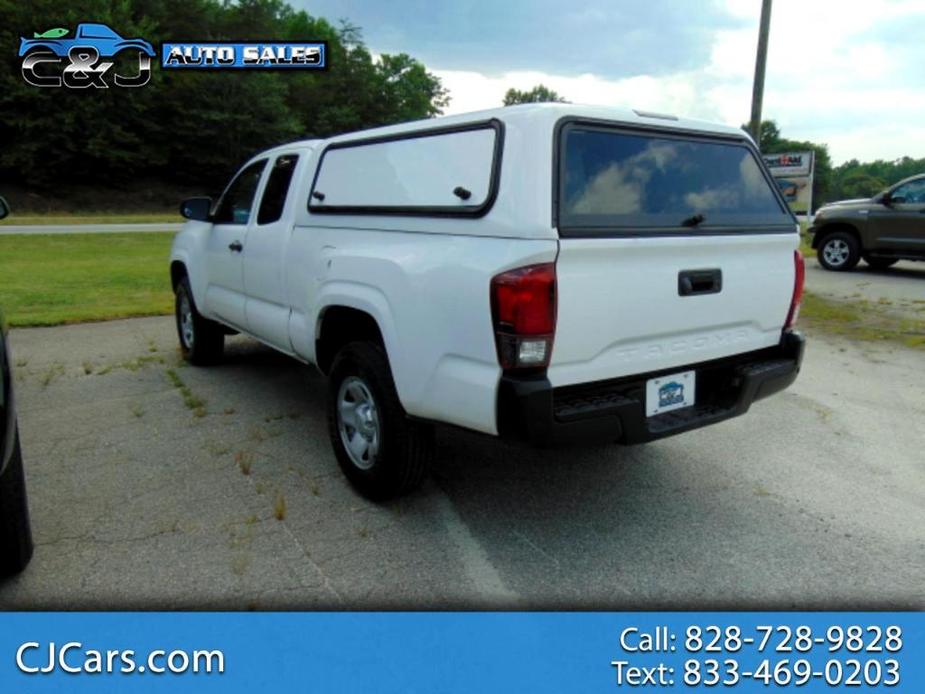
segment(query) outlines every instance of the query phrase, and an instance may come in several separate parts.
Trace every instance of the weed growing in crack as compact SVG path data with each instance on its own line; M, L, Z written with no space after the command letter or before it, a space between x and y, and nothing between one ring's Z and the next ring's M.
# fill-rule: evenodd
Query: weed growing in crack
M277 520L281 521L285 519L287 514L287 507L285 498L282 494L278 494L274 504L274 515Z
M47 368L40 379L44 389L58 377L64 374L65 370L63 364L55 363Z
M198 418L203 417L207 414L206 407L206 400L196 396L184 382L173 368L168 368L165 372L172 385L180 391L185 406L192 411L194 416Z
M238 451L234 457L243 475L250 475L253 462L253 454L247 451Z

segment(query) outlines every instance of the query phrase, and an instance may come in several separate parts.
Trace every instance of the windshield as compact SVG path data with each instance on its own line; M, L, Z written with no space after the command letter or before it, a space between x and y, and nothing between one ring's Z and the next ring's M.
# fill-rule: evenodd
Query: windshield
M572 126L565 129L560 178L560 228L606 229L616 227L655 230L671 230L734 226L792 225L790 214L780 202L753 152L744 144L703 139L629 133L593 127Z

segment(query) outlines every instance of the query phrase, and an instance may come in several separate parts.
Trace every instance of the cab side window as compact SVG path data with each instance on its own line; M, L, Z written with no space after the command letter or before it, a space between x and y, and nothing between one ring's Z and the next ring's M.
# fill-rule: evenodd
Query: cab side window
M269 224L277 221L281 218L295 167L298 162L298 155L288 154L277 158L270 173L263 195L258 214L257 224L262 225Z
M239 173L226 190L220 201L215 213L213 222L217 224L247 224L249 219L259 181L268 160L264 159L254 163L244 169Z
M920 204L925 203L925 178L907 183L899 187L892 192L892 197L897 203L904 204Z

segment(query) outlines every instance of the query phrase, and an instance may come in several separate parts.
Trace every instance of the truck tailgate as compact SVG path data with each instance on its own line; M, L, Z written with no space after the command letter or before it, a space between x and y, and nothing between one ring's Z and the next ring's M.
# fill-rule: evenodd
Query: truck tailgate
M789 309L794 283L794 250L798 245L798 234L765 233L724 235L604 238L561 238L557 264L558 290L558 319L548 378L554 387L607 379L687 365L778 344ZM720 282L719 286L710 286L713 278Z

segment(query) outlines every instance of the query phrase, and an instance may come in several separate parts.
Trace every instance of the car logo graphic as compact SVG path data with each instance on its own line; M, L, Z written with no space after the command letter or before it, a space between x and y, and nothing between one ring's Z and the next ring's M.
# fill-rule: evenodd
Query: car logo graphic
M684 402L684 386L678 382L672 381L660 387L658 391L659 407L664 407Z
M70 49L77 47L95 49L100 57L111 57L123 50L130 49L139 51L151 57L155 56L154 47L148 42L139 38L124 38L104 24L92 23L82 23L77 26L74 38L61 38L69 32L62 28L51 29L41 34L35 33L33 39L21 38L19 53L21 58L34 49L45 49L62 58L68 57Z
M20 37L19 55L22 59L21 71L25 82L36 87L57 87L106 89L112 84L119 87L141 87L149 82L151 74L151 60L156 54L153 46L146 40L139 38L124 38L108 26L100 23L83 22L78 24L72 38L67 28L58 27L34 33L32 38ZM110 59L125 50L137 56L137 73L124 75L121 71L132 61L124 61L116 68L116 62Z

